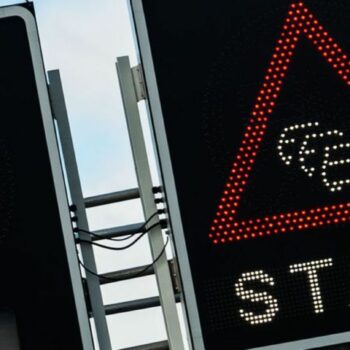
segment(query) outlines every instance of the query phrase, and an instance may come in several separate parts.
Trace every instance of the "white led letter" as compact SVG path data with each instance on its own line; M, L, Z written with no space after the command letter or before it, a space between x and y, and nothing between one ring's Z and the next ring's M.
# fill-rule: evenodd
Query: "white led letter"
M320 286L317 272L320 269L333 266L332 258L296 264L290 266L290 273L306 272L309 282L314 309L315 313L320 313L324 312L323 304L321 294Z
M264 303L267 307L263 314L258 314L240 309L239 312L241 317L246 321L253 325L261 324L271 322L276 314L279 310L278 305L278 301L265 291L261 292L257 292L251 289L245 289L244 285L248 282L253 281L258 281L262 283L267 284L270 286L274 286L274 282L273 278L264 272L263 270L251 272L245 273L244 272L235 284L235 291L237 296L244 300L248 300L254 303Z

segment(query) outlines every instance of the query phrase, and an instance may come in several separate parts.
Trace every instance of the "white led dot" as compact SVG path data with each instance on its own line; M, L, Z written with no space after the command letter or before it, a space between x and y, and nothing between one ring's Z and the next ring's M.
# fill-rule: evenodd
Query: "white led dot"
M303 129L307 127L310 128L319 126L317 122L314 123L310 122L306 123L308 124L298 124L292 125L283 129L283 133L281 133L278 143L277 150L278 148L279 154L279 155L284 163L288 165L292 162L293 158L294 157L290 154L285 154L283 150L283 145L288 145L296 143L296 139L293 137L287 137L287 136L289 132L293 132L294 130Z
M339 166L350 163L350 158L341 158L341 159L330 161L326 159L323 160L322 170L321 176L324 177L324 184L329 188L331 192L340 191L343 189L343 185L350 184L350 174L345 178L333 180L333 181L329 180L328 169L337 166ZM338 145L334 145L330 147L325 147L324 158L330 158L332 151L337 151L338 148L345 149L350 149L350 143L342 143Z
M257 292L251 289L244 288L245 282L254 281L258 281L261 283L263 283L273 287L275 283L273 278L263 271L260 270L241 274L241 276L235 284L235 291L237 296L244 300L248 300L254 303L259 303L263 302L267 307L264 313L259 314L241 309L239 311L240 316L247 322L253 325L267 323L271 322L279 310L278 301L265 291Z
M337 134L340 136L340 133L338 134L338 130L329 130L326 132L317 133L309 134L305 135L305 136L299 151L300 156L298 160L302 164L301 169L305 172L306 172L309 177L313 176L316 170L316 168L312 167L308 167L303 164L307 160L304 158L306 158L310 155L316 154L316 150L312 147L311 149L307 148L308 144L310 138L316 139L317 138L323 138L327 135L332 135ZM329 148L327 145L324 149L328 152ZM328 157L328 153L326 152L324 157ZM321 163L321 167L325 166Z
M294 154L296 154L300 169L305 172L307 176L311 178L314 174L319 173L323 179L321 180L324 184L331 192L340 191L343 189L343 185L350 184L350 177L339 180L337 183L331 183L328 179L328 167L350 164L350 157L330 161L327 159L331 158L331 151L335 151L339 149L350 148L350 143L343 143L332 145L327 145L319 155L320 149L310 148L309 142L314 143L318 139L322 139L331 136L342 137L344 133L336 129L319 132L312 131L312 133L308 133L303 136L303 139L298 142L299 149L294 149L293 154L286 154L284 147L297 143L298 139L287 135L295 130L309 128L314 129L319 126L319 122L309 122L305 124L297 124L284 128L279 138L277 146L278 154L285 165L288 166L294 162ZM320 163L312 166L309 165L309 159L312 159L314 164L321 157Z
M331 257L326 259L320 260L304 263L295 264L290 266L290 273L306 272L308 279L313 304L315 313L320 313L324 312L323 302L322 299L320 285L318 275L318 270L324 268L333 266L333 261Z

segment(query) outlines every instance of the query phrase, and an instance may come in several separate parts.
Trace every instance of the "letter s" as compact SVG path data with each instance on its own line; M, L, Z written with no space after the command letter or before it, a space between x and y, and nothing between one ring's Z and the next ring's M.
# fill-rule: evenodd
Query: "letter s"
M259 303L263 302L267 307L264 313L259 314L241 309L239 311L241 317L246 321L253 325L271 322L279 310L278 304L278 300L274 298L269 294L265 291L261 292L257 292L251 289L244 289L245 282L252 281L259 281L262 283L268 284L270 286L274 286L274 282L273 278L263 271L261 270L245 273L244 272L235 284L235 291L237 296L244 300L249 300L254 303Z

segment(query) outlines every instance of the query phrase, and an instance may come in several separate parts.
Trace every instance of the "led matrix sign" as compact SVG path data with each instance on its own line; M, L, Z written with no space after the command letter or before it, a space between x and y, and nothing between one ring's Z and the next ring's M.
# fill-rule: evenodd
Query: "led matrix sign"
M350 198L350 7L349 0L307 0L300 2L285 0L270 0L266 2L255 0L186 1L166 2L159 0L132 0L152 112L153 124L180 267L186 269L186 261L182 262L182 230L189 259L196 304L191 299L191 290L185 276L183 283L190 316L198 311L205 349L252 349L272 346L276 349L309 349L350 342ZM140 3L144 14L152 57L148 55L140 14ZM155 102L158 92L161 105L161 115ZM194 343L197 349L202 349L197 334ZM177 219L176 209L181 215L181 225ZM163 141L165 135L169 151ZM172 169L167 165L170 158Z

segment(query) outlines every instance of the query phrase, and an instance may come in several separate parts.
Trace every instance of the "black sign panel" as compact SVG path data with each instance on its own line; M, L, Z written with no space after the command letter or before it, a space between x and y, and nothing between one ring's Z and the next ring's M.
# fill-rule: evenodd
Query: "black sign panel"
M346 0L310 0L294 3L289 0L181 1L142 0L163 115L176 189L204 340L206 349L245 349L297 341L292 348L301 349L349 341L350 292L350 226L350 57L350 2ZM139 31L142 58L147 61L143 44L143 34ZM159 123L155 121L155 135L160 135ZM158 150L162 153L162 145L158 137ZM163 164L164 181L168 180ZM147 81L152 96L152 85ZM319 338L310 342L303 339ZM138 13L134 13L138 23Z
M67 202L60 204L56 194L58 190L65 199L64 187L58 188L58 184L63 184L61 172L56 160L50 158L52 154L58 155L53 130L53 121L47 113L48 100L44 74L33 15L23 7L9 7L1 9L0 28L0 200L0 261L1 279L0 294L1 344L16 344L15 339L3 339L8 334L18 334L21 349L83 349L83 344L72 283L61 220L62 208L67 208L63 215L69 215ZM81 279L73 282L81 285ZM56 161L55 168L50 165Z

